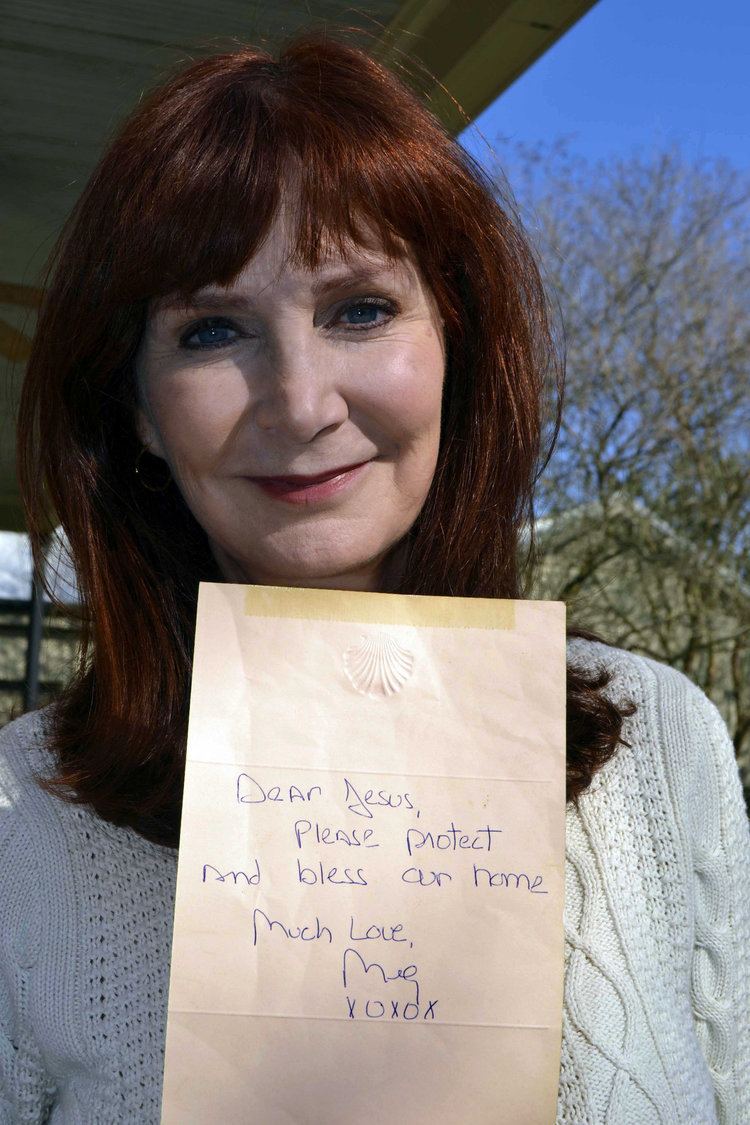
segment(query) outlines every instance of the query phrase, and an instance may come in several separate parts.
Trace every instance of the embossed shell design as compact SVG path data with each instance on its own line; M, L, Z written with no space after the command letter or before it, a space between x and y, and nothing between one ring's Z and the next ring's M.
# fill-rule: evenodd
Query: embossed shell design
M402 646L388 633L363 636L359 643L350 647L343 655L344 668L349 679L355 689L362 694L372 697L388 697L400 691L412 673L414 662L414 655Z

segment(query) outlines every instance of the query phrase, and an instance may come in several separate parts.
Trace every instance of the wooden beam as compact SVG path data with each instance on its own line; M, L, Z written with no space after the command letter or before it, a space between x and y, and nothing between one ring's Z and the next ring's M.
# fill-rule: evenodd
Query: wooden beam
M5 281L0 281L0 304L15 305L28 308L36 308L40 306L44 291L39 288L17 283Z
M25 362L29 357L31 350L31 340L21 332L3 320L0 320L0 353L12 362Z
M410 82L409 63L403 72L400 64L406 55L418 59L438 81L432 85L426 75L416 81L431 107L452 133L460 131L506 89L595 4L598 0L474 0L469 4L445 0L407 0L387 28L375 54Z

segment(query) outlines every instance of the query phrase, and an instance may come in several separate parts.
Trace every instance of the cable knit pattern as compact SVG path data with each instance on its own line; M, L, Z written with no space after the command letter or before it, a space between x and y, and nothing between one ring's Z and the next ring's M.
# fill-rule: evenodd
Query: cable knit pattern
M750 837L737 768L725 726L712 704L683 676L661 665L600 645L571 642L570 657L587 668L604 662L616 672L610 694L635 700L638 710L625 727L628 741L566 817L565 981L557 1125L748 1125L750 1121ZM22 717L0 733L0 1123L4 1125L155 1125L159 1121L176 853L100 820L87 808L65 804L36 787L32 774L50 769L42 712Z

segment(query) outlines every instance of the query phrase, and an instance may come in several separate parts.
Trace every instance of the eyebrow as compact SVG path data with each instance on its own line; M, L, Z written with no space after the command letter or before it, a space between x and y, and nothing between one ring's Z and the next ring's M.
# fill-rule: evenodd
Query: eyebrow
M208 288L197 291L186 301L178 296L167 296L155 302L156 312L180 311L200 309L212 310L227 309L243 310L252 309L254 303L252 298L244 294L215 288ZM386 274L391 275L396 271L392 268L376 266L344 269L320 278L311 285L312 294L316 299L344 286L382 282Z

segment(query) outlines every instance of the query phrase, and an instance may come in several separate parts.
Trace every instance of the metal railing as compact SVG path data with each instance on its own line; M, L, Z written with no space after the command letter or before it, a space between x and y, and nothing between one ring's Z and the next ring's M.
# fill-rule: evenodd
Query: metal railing
M17 715L36 708L52 698L65 682L72 671L78 637L80 616L76 605L62 609L43 600L36 582L30 599L0 598L0 725Z

